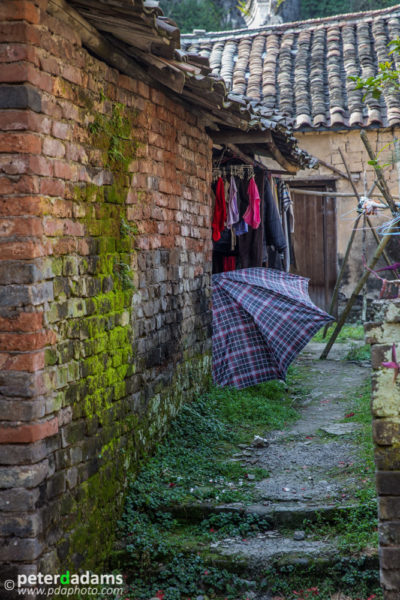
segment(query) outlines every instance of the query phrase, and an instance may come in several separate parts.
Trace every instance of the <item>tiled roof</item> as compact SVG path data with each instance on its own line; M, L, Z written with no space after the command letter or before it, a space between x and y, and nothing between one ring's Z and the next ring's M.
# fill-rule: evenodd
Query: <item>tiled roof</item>
M315 159L299 148L290 123L274 109L263 106L250 98L246 99L228 91L224 80L217 74L213 73L207 58L180 49L180 32L175 23L164 16L154 0L70 0L66 3L61 0L49 0L49 7L57 11L61 7L71 5L92 26L103 35L109 46L106 54L102 52L101 57L129 74L136 69L139 77L150 83L156 81L194 107L210 130L210 134L230 137L251 131L258 134L258 140L252 146L252 150L266 155L278 157L287 170L291 170L314 165ZM95 54L102 46L98 43L94 44L88 28L83 41Z
M220 75L233 92L259 102L268 109L278 109L283 116L294 118L297 129L335 127L339 128L350 127L387 126L400 124L400 94L386 91L380 99L369 98L363 99L363 92L356 89L349 76L369 77L376 74L378 63L391 60L387 46L390 41L400 37L400 5L388 9L264 27L250 30L181 35L181 43L185 50L208 57L214 74ZM396 67L400 67L400 59L395 58Z

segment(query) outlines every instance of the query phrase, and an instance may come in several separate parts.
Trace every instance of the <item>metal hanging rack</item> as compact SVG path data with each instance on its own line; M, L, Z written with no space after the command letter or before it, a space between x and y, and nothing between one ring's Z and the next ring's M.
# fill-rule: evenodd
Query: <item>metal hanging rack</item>
M255 175L254 166L252 165L227 165L229 166L218 167L214 168L212 172L212 177L214 181L221 177L225 179L229 178L231 176L236 176L240 179L249 179Z

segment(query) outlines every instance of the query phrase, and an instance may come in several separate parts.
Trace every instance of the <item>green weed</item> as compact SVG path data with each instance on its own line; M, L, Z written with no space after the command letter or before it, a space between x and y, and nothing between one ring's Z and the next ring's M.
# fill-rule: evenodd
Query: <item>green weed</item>
M343 326L337 338L336 342L342 343L347 342L350 340L364 340L364 329L362 324L349 324ZM324 328L321 328L314 336L311 341L314 342L323 342L328 341L336 325L334 324L328 328L325 338L323 336Z

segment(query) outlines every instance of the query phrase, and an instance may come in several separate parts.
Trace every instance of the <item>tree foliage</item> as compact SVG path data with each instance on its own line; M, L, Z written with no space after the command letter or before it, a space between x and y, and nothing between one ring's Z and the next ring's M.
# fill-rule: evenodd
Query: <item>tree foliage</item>
M194 28L205 29L208 31L219 31L222 27L222 11L220 5L214 0L161 0L160 5L165 15L174 19L180 28L182 33L192 32Z
M381 9L392 6L398 3L398 0L326 0L322 3L321 0L301 0L301 18L306 19L330 16L332 15L362 11ZM292 0L283 0L289 2Z

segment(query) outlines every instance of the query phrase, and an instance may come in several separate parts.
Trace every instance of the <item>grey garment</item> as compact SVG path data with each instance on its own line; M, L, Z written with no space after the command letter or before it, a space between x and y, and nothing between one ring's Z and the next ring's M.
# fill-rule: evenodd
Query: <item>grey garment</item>
M284 270L282 256L282 252L284 252L287 246L285 235L283 230L281 218L275 201L273 197L270 185L267 177L265 177L264 188L264 210L263 214L264 232L263 255L263 262L267 264L269 268Z
M281 253L287 248L287 243L283 229L280 215L272 194L271 188L267 177L266 176L264 186L264 230L266 246L274 246L276 251Z

